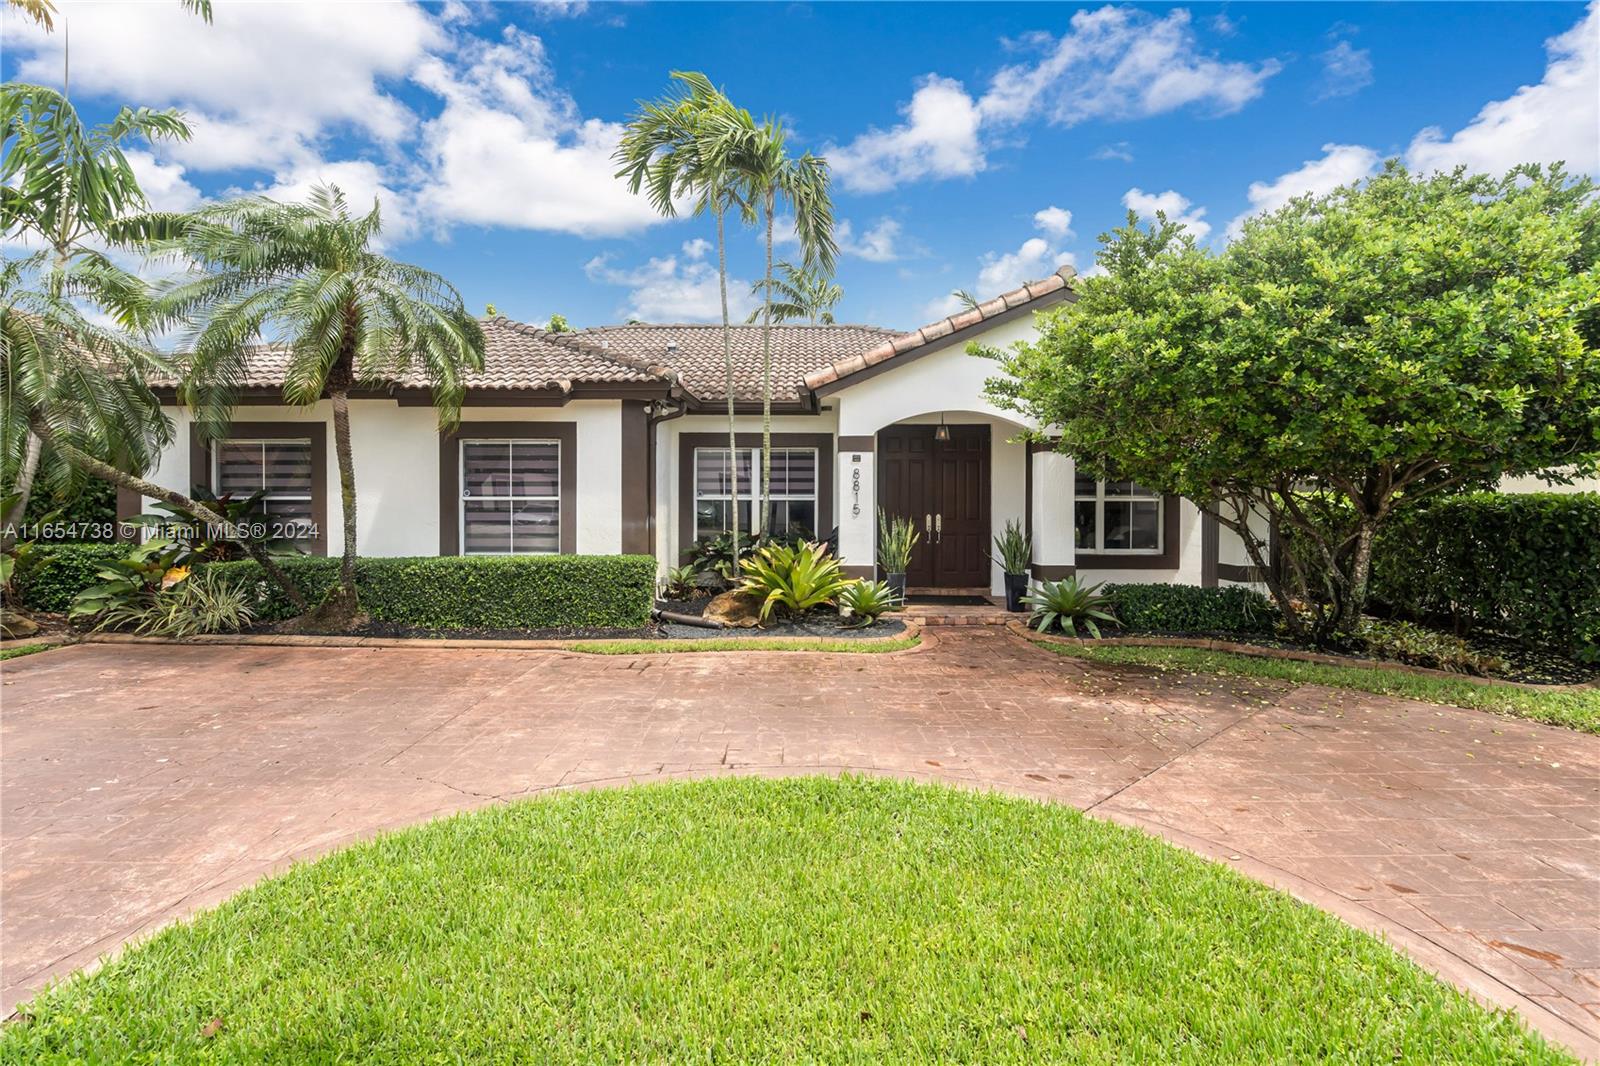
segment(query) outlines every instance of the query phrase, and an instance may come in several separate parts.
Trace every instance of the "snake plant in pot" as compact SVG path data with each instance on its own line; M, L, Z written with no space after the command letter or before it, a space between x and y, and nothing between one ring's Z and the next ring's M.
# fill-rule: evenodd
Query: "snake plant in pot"
M890 518L880 507L878 514L879 535L878 540L878 562L885 582L900 600L904 601L906 588L906 575L913 550L920 537L910 519L905 517Z
M1007 611L1019 612L1024 609L1022 598L1028 593L1032 551L1031 536L1024 532L1017 520L1009 520L1006 525L1003 533L994 538L996 552L994 559L1002 568L1004 575Z

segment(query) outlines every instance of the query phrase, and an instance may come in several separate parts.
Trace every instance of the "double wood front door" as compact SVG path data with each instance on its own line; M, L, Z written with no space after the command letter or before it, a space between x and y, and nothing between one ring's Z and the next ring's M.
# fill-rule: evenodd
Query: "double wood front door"
M948 441L936 440L936 425L910 425L885 428L877 433L877 470L878 504L889 516L910 518L921 535L908 568L907 584L912 587L987 588L990 583L990 427L986 425L950 425Z

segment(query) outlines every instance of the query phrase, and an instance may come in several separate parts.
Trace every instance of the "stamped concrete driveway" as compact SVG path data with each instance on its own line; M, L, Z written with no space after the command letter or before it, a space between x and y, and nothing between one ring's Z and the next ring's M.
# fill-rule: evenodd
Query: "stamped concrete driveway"
M539 790L684 775L860 770L903 774L1049 797L1160 833L1384 934L1419 961L1488 1001L1520 1010L1541 1031L1591 1057L1600 1052L1600 738L1455 709L1287 684L1092 666L1038 649L999 630L943 629L923 648L895 655L740 654L610 657L504 650L86 645L23 658L3 668L0 780L0 1005L7 1011L32 991L127 941L299 859L384 829Z

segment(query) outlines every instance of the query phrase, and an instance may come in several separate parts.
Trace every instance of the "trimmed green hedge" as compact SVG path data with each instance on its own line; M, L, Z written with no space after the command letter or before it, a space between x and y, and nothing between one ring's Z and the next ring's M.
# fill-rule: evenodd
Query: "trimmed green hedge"
M356 582L362 607L376 621L429 630L476 629L636 629L647 625L654 602L657 563L650 556L557 556L514 556L362 558L357 561ZM258 584L257 620L268 622L290 618L296 611L281 589L269 582L253 560L210 564L208 570ZM338 558L300 557L284 560L284 568L314 604L337 582Z
M1277 612L1265 597L1251 589L1240 586L1210 588L1173 584L1137 583L1108 585L1101 591L1111 599L1113 612L1123 630L1135 632L1241 635L1271 633Z
M1584 662L1600 662L1600 493L1471 494L1442 499L1396 516L1380 532L1374 547L1372 599L1400 616L1502 634L1523 643L1563 651Z
M13 586L19 602L30 610L63 613L70 608L74 596L84 589L100 583L97 572L127 555L132 545L116 543L55 543L37 542L31 547L16 573Z

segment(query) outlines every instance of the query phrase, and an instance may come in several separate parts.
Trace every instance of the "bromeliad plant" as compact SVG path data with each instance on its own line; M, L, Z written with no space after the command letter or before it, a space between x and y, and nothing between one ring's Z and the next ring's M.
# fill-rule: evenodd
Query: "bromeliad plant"
M1074 576L1057 581L1044 581L1032 592L1022 598L1022 602L1034 608L1029 623L1041 633L1058 629L1075 637L1080 623L1095 639L1101 637L1098 622L1118 623L1110 609L1111 599L1099 593L1100 585L1082 586Z
M883 614L904 609L904 600L886 582L858 580L847 586L839 596L839 605L849 620L849 628L863 628L872 624Z
M756 553L745 565L741 590L744 594L761 600L760 618L765 622L775 609L782 608L786 613L798 614L815 607L834 604L853 582L843 574L839 561L821 543L805 543L795 547L779 544L771 545Z

